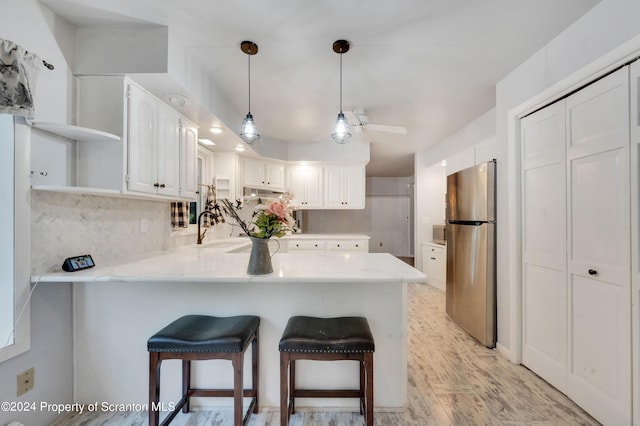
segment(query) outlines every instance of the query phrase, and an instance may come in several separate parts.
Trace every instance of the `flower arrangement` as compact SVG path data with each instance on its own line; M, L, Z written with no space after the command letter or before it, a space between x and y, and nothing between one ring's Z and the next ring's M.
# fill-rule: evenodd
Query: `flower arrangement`
M237 212L235 207L226 199L222 201L226 214L232 217L235 221L242 229L245 234L251 237L262 239L268 239L272 237L283 237L287 231L295 232L297 229L292 214L292 210L289 205L290 199L290 195L286 192L281 198L273 201L267 205L259 204L256 208L252 216L251 222L247 223L241 219Z

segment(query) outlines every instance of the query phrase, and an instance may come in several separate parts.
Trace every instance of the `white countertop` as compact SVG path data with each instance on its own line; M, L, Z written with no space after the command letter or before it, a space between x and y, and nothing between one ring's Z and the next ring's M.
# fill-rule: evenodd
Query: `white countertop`
M245 238L233 238L226 240L214 240L208 244L187 246L173 251L158 252L153 256L116 265L100 265L99 259L95 259L97 267L75 272L59 272L32 276L32 282L202 282L219 283L242 282L386 282L390 281L419 283L427 280L423 273L391 255L383 253L342 254L276 253L272 259L274 273L255 276L246 273L250 253L227 253L243 247L250 242Z
M329 239L352 240L361 240L363 239L370 240L370 236L363 234L310 234L301 233L297 234L286 235L281 239L309 239L318 240L320 239L325 240Z

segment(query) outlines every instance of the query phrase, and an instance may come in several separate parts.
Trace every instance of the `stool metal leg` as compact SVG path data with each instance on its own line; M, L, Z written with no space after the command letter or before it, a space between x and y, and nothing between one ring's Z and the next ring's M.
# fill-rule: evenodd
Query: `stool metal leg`
M159 358L159 353L155 352L149 352L149 426L157 426L159 423L159 410L157 409L160 395L160 377L161 361Z

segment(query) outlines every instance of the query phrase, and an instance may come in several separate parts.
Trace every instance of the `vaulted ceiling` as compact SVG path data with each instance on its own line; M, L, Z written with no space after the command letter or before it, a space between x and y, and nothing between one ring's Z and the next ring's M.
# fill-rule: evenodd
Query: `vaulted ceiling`
M345 0L247 0L227 1L205 0L128 0L127 4L132 17L140 18L152 4L154 16L166 19L171 34L173 22L188 23L190 37L184 41L187 54L201 63L237 115L237 122L224 123L237 131L248 108L247 89L247 56L240 51L240 41L251 40L259 45L259 53L251 58L251 110L265 143L271 140L293 143L333 143L329 137L339 109L339 57L331 48L336 39L347 39L351 44L351 50L343 56L343 110L364 109L370 123L407 127L406 135L371 130L355 133L350 143L370 143L371 157L366 173L371 176L407 176L413 174L413 154L437 144L495 105L495 84L506 75L596 4L598 0L477 0L373 0L367 1ZM65 0L65 4L100 3L96 1ZM201 123L204 136L215 140L216 135L207 135L208 123ZM55 0L43 0L45 4L62 2Z

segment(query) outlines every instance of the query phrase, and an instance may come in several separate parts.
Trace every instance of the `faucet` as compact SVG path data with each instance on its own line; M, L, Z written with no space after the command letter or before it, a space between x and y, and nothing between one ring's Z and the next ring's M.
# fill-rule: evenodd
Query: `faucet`
M198 217L197 223L198 227L198 234L197 243L198 245L202 244L202 242L208 229L208 228L204 230L205 231L201 233L201 220L202 216L206 214L210 214L213 218L216 223L218 220L218 218L216 214L212 211L208 210L203 210Z

